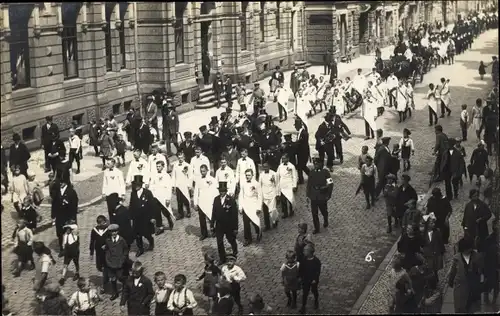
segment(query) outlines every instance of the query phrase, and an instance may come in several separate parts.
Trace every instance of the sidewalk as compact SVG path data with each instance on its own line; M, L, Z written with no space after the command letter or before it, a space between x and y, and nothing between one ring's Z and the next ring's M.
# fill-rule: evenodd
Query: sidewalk
M88 145L88 135L84 135L83 140L83 154L84 158L81 162L81 170L80 174L74 174L73 183L79 183L85 181L103 172L101 171L102 162L100 157L95 157L93 148ZM182 134L187 131L197 133L199 126L207 124L212 116L219 116L222 110L215 108L207 109L196 109L179 115L180 125L180 133ZM365 71L372 68L374 64L374 54L369 55L363 55L355 59L350 63L338 63L338 70L339 77L342 77L352 71L361 68ZM37 150L31 153L31 158L29 162L29 169L35 172L37 181L43 183L48 180L48 173L44 173L44 155L43 150ZM323 66L311 66L308 69L311 74L320 74L323 70ZM268 78L260 80L261 86L267 94L269 93ZM382 56L387 57L393 52L393 46L382 49ZM134 158L132 151L127 151L125 156L126 161L130 161ZM284 72L286 85L288 85L292 71ZM160 135L162 128L162 117L159 118ZM269 112L272 115L277 114L273 107ZM44 194L48 196L48 188L44 188ZM237 106L233 111L238 112ZM164 144L160 149L165 150ZM174 155L171 159L176 160ZM82 200L83 204L88 201ZM100 186L100 182L95 184ZM68 146L67 141L64 145Z

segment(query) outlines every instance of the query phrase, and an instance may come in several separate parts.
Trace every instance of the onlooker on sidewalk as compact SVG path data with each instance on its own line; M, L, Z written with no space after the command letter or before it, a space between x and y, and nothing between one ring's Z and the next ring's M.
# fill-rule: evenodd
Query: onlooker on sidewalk
M14 143L10 146L9 153L9 163L11 170L14 166L18 166L21 174L27 177L28 161L31 157L31 156L25 144L21 141L21 137L18 133L14 133L12 139Z
M45 118L47 123L43 125L41 129L41 144L44 151L45 163L45 172L49 172L51 169L50 159L48 154L51 153L50 149L54 134L59 135L59 129L57 124L53 123L53 119L52 116L48 116Z

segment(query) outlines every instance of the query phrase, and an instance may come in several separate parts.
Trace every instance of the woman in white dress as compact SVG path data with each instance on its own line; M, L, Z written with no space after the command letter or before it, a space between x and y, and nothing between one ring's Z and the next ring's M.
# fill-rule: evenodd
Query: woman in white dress
M433 83L429 84L429 89L427 95L427 104L429 111L429 126L436 125L438 122L438 117L437 113L438 109L438 104L440 100L437 94L438 94L438 87L435 87Z

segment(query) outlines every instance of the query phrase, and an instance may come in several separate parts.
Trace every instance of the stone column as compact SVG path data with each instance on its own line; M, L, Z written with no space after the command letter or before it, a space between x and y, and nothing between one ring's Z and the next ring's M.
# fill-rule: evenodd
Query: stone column
M351 10L349 15L350 17L351 26L349 29L351 30L350 37L352 41L352 45L357 48L359 45L359 12L356 8L355 10Z
M11 34L9 18L8 4L0 4L1 11L0 14L0 21L1 25L0 34L0 75L1 87L0 91L1 111L1 142L5 145L12 140L8 139L12 136L4 131L10 128L12 122L9 122L7 114L11 108L11 96L12 88L11 84L10 59L10 47L7 40Z
M338 41L337 40L339 36L339 31L337 27L338 25L338 18L335 5L333 3L332 8L332 24L333 42L333 50L335 58L338 60L340 56L339 49Z
M193 23L194 47L194 61L195 67L198 71L199 77L202 78L202 62L201 39L201 26L200 22L195 22L197 23ZM193 17L196 17L200 15L200 2L193 2L192 5L192 13Z
M253 35L253 40L252 42L254 46L253 47L254 57L255 61L260 55L261 29L260 31L260 15L259 15L261 10L260 6L260 2L250 2L249 6L250 8L253 4L253 17L252 21L253 29L252 33Z

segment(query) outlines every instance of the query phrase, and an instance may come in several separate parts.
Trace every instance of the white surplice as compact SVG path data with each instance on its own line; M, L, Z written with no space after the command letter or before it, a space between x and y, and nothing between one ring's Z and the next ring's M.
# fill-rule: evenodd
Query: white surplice
M396 110L399 112L403 112L406 110L408 101L407 99L406 92L406 87L402 86L398 86L395 91L396 100L397 104L396 105Z
M191 176L194 182L196 178L200 176L200 168L202 165L206 165L208 170L208 173L210 173L210 162L208 158L203 154L201 154L198 158L196 155L192 158L190 164L192 174L191 175Z
M374 97L368 97L363 99L361 113L363 117L372 129L373 131L377 130L376 124L377 108L377 104L373 98Z
M287 109L288 103L288 101L290 97L291 91L284 87L280 87L275 91L275 95L279 104Z
M213 203L215 198L218 194L218 183L214 177L207 175L203 179L202 175L198 177L195 182L195 187L193 197L193 204L199 207L200 210L207 216L210 221L212 217Z
M175 218L172 208L171 204L172 198L172 192L173 182L172 178L168 173L164 172L160 173L156 172L151 174L149 185L149 189L152 193L155 198L166 208L171 215ZM168 204L166 203L168 200Z
M262 192L259 183L253 179L249 183L246 179L242 182L240 182L240 191L238 200L239 202L239 209L243 211L248 217L252 222L260 228L261 227L260 218L258 213L262 208L263 199L262 196Z
M335 96L335 91L332 96L332 103L336 108L336 114L341 115L341 116L345 114L346 110L346 103L344 99L343 94L339 92Z
M255 163L251 158L248 157L244 158L240 158L237 163L235 175L235 178L238 184L246 181L246 177L245 174L246 170L250 169L253 171L253 175L255 176L256 170Z
M172 179L174 187L180 190L180 191L189 202L190 196L189 191L192 187L193 180L192 179L192 173L190 165L185 161L181 163L179 162L175 162L172 172Z
M436 97L437 92L435 88L435 90L430 90L430 88L427 94L427 106L433 110L437 115L438 111L438 108L440 100L438 97Z
M130 185L133 180L134 176L139 175L143 176L143 182L145 183L149 183L149 167L148 163L145 159L141 158L137 159L139 160L135 160L131 161L127 175L126 180L126 185Z
M227 166L223 168L225 169L220 168L216 171L215 176L215 178L219 184L221 182L226 182L227 186L228 194L233 195L234 195L235 191L236 183L235 172L228 166Z
M367 80L365 76L363 75L357 75L353 78L352 82L354 83L352 85L354 89L356 89L361 95L367 86Z
M277 173L270 169L268 173L264 172L260 173L259 181L261 188L263 202L268 208L270 214L270 218L273 223L278 219L277 202L277 198L278 192L276 174Z
M443 103L448 107L450 105L451 101L451 96L449 88L448 83L445 82L442 87L440 93L440 98Z
M282 163L279 165L276 173L279 192L284 195L293 206L295 201L293 189L297 187L298 177L297 171L295 167L292 163L288 162L286 165Z
M308 127L308 119L307 115L311 109L310 103L308 101L306 97L302 96L303 97L297 97L296 100L296 108L295 112L297 116L301 119L304 124Z
M164 167L165 173L166 171L167 165L167 161L165 156L162 154L158 153L154 155L150 155L148 158L148 166L149 174L152 175L155 173L157 173L156 164L159 161L163 161L165 169Z

